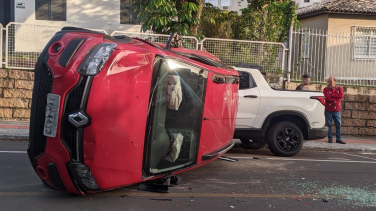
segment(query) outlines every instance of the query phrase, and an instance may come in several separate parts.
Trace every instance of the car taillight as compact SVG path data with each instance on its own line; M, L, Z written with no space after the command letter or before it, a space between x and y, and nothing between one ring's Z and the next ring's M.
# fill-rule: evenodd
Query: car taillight
M321 102L323 106L324 105L325 107L325 97L321 96L311 96L310 99L315 99Z

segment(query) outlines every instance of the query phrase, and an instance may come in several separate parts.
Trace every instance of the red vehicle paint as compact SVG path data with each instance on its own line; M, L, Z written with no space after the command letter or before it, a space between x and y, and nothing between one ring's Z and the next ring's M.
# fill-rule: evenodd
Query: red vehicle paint
M127 37L112 37L88 30L73 28L65 28L54 36L44 49L36 65L30 128L30 137L28 153L32 165L43 182L57 189L80 195L101 191L157 179L194 169L216 159L233 146L232 136L234 132L238 98L238 73L211 55L200 51L178 48L167 49L162 45Z

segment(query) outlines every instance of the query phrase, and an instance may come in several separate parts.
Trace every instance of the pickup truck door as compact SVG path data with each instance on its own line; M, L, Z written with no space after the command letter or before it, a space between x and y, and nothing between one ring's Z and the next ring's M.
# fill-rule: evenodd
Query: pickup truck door
M239 103L236 124L236 128L247 129L252 128L256 119L258 113L261 100L261 96L258 88L250 72L242 71L238 71L240 79L239 90Z

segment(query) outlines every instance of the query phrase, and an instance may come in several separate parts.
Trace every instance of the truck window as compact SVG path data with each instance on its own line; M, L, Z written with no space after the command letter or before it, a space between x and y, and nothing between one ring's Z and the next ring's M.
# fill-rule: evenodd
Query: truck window
M149 124L147 128L150 131L146 138L145 147L144 173L149 174L156 174L169 171L186 166L194 164L196 160L203 110L203 103L205 92L208 72L199 68L184 63L176 60L168 59L159 59L161 60L154 64L158 66L154 68L154 78L151 90L151 96L148 115L149 117Z
M243 71L238 71L239 73L239 77L240 81L239 86L239 90L247 89L251 88L256 87L256 84L255 84L253 79L251 75L247 72Z

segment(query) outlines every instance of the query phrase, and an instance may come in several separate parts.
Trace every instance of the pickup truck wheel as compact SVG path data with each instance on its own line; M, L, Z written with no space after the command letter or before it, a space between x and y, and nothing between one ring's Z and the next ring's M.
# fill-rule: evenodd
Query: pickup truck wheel
M268 147L271 151L273 153L278 156L283 156L287 157L296 155L301 149L303 145L303 135L299 127L294 124L294 123L286 121L277 123L272 126L267 135L267 141Z
M244 148L251 149L260 149L266 146L266 143L261 141L259 142L252 142L248 139L240 139L242 143L242 147Z

